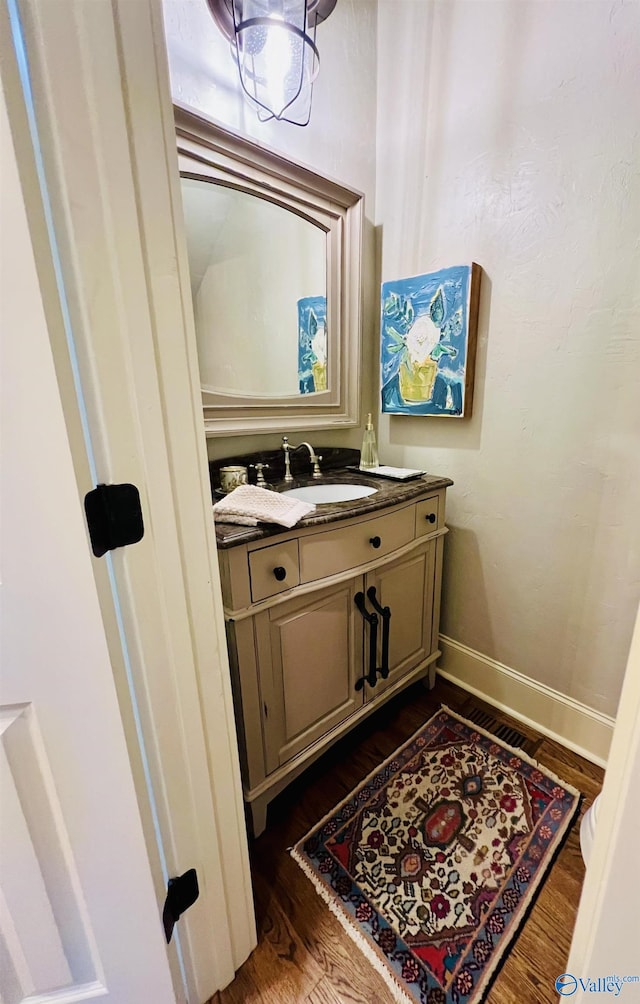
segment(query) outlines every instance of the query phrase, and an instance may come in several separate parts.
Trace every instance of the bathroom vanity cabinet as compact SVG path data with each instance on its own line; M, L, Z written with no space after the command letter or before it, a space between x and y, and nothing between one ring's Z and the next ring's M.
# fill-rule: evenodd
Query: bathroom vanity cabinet
M222 542L219 557L245 797L250 809L255 836L264 830L268 802L340 736L413 681L430 673L433 680L437 658L446 492L448 479L425 478L410 484L388 485L375 497L333 507L323 507L293 530L244 542L242 531Z

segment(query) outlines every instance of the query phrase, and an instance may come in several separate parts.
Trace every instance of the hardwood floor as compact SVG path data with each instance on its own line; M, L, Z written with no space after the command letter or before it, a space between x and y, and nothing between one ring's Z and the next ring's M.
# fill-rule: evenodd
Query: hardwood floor
M329 751L270 805L267 831L252 844L251 851L259 944L228 987L209 1004L387 1004L391 999L386 985L323 902L287 850L363 778L423 724L443 703L467 717L480 709L490 713L497 721L514 727L526 737L525 749L538 761L584 793L583 814L601 788L604 772L580 757L503 715L440 678L430 693L420 683L406 691ZM579 823L576 822L486 1000L491 1004L556 1004L555 977L564 971L582 885L584 870L579 845Z

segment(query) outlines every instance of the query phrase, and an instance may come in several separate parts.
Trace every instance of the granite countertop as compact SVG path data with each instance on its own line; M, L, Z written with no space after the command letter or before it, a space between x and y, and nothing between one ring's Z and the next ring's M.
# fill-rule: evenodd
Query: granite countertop
M453 482L448 478L428 474L406 482L396 481L366 475L365 473L342 469L326 471L322 480L315 480L310 477L297 476L293 483L277 482L267 485L271 490L281 491L309 485L338 483L361 484L376 487L376 493L361 499L343 502L317 505L316 511L299 522L294 529L318 526L363 515L414 499L432 491L451 486ZM217 547L223 549L289 532L286 528L271 524L262 524L257 527L248 527L215 520Z

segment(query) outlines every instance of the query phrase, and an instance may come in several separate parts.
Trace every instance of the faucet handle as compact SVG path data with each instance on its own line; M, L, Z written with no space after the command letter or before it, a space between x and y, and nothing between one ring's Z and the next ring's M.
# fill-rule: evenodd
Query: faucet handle
M322 478L322 473L319 464L323 459L323 457L319 456L314 453L312 459L313 465L312 478Z
M256 470L257 477L256 482L257 486L266 486L266 481L263 472L264 470L269 469L269 464L259 463L251 464L250 467Z

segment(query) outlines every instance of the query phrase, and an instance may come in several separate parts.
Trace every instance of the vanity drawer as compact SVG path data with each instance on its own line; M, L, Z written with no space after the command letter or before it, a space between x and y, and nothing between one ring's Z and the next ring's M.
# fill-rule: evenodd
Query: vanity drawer
M299 584L300 580L298 562L298 540L291 540L253 551L249 555L249 563L252 601L256 602L285 591Z
M415 530L414 506L404 509L350 526L311 535L300 539L300 581L304 583L326 577L366 563L390 553L413 539Z
M440 524L439 503L439 497L436 495L417 503L415 510L415 537L418 538L428 534L438 529Z

